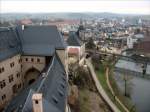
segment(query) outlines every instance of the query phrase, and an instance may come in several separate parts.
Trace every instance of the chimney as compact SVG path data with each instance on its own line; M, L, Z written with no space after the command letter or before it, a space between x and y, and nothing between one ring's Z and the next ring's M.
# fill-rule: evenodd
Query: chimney
M33 93L32 100L33 108L33 112L43 112L43 107L42 94L40 93L35 93L34 95Z
M25 26L23 25L22 25L22 29L23 31Z

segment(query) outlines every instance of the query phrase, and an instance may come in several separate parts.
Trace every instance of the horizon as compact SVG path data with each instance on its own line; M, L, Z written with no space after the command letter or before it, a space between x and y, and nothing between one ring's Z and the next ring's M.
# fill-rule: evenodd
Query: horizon
M143 16L141 15L146 16L150 16L150 14L128 14L124 13L126 14L122 13L118 13L108 12L4 12L0 14L70 14L68 13L73 14L89 14L87 13L92 14L108 14L121 15L125 15L123 16L127 15L128 17L128 15L137 16Z
M30 13L28 14L35 13L75 13L111 13L116 14L142 15L150 15L150 1L146 0L142 1L143 0L136 0L132 1L128 0L119 1L119 0L100 1L94 0L95 1L83 0L79 1L71 0L72 1L64 0L55 0L57 1L49 0L40 1L36 0L29 1L21 0L23 1L13 0L1 0L1 11L0 13Z

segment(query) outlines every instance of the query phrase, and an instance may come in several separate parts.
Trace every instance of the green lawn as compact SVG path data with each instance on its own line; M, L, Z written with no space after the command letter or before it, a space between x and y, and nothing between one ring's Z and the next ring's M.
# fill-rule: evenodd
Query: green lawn
M120 92L120 91L115 81L113 74L113 70L112 68L110 74L112 75L109 75L109 77L110 83L113 88L113 89L117 96L122 102L124 105L130 109L133 108L133 104L130 98L124 96L124 94ZM132 112L135 112L137 110L132 110Z
M98 78L103 88L109 97L116 105L121 111L121 112L125 112L123 108L121 107L119 103L115 102L114 97L109 89L109 87L107 85L106 79L104 66L102 65L101 65L99 70L97 71L96 72Z

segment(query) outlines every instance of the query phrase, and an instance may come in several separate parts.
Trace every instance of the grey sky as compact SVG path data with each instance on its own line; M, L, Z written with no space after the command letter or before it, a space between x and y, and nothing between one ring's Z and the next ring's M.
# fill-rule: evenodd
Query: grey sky
M150 14L150 1L148 0L109 0L70 0L1 0L1 5L0 10L2 13L11 12L27 12L31 13L46 12L110 12L114 13L133 14Z

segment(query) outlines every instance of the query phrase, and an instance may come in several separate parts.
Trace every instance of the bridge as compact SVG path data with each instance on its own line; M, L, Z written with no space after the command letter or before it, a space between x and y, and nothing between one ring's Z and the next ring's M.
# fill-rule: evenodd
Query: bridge
M118 60L119 59L121 59L119 58L126 60L135 62L146 63L150 63L150 58L141 56L134 55L132 56L128 56L116 53L105 52L103 51L90 50L86 50L86 52L91 52L102 55L109 56L109 55L116 56Z
M140 56L127 56L120 54L111 53L98 51L89 51L89 50L86 52L92 52L100 55L109 56L116 56L114 57L118 60L115 66L115 71L118 71L123 73L127 72L125 73L136 76L143 78L150 79L150 58L148 58Z

